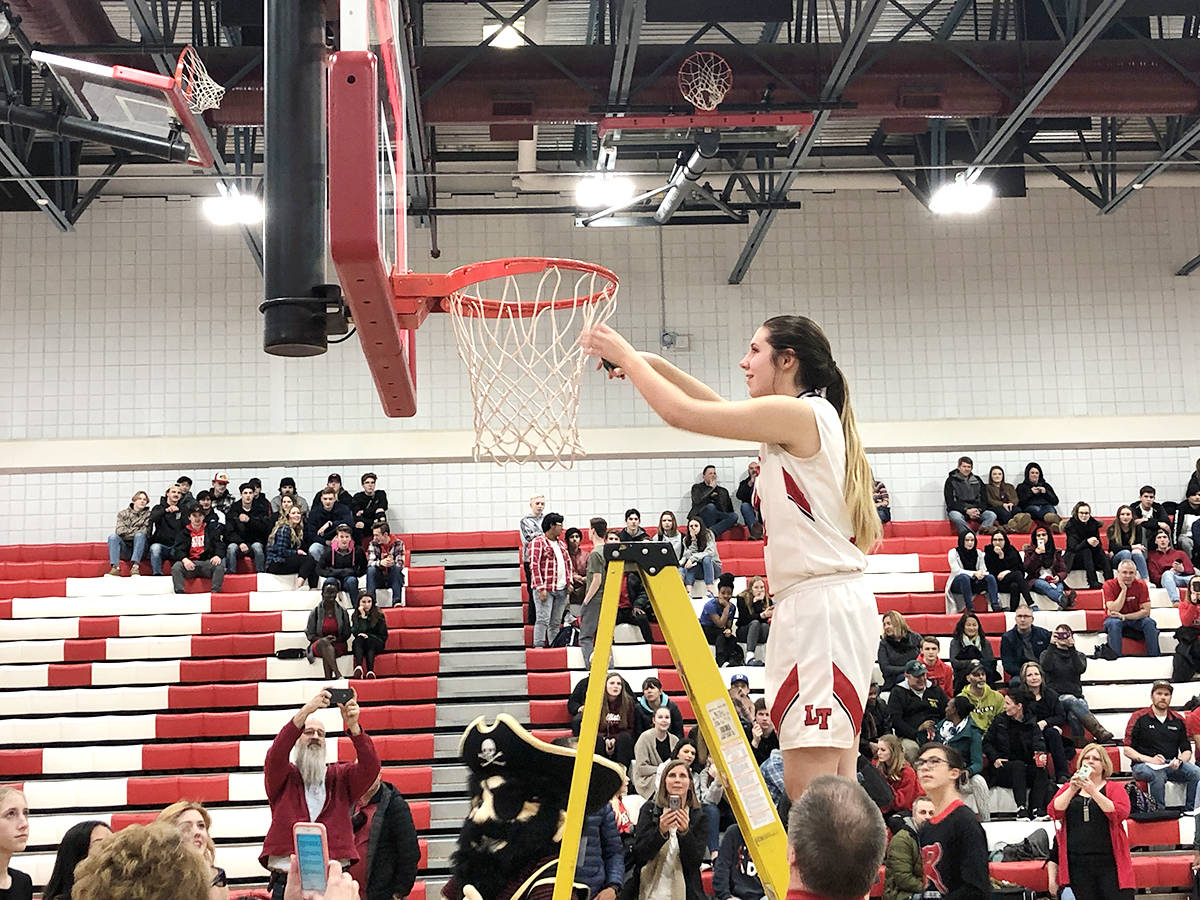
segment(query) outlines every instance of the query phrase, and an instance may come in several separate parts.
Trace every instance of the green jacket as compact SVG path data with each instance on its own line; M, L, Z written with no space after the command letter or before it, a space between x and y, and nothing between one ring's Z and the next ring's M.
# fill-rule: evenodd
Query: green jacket
M918 838L906 820L906 824L898 830L889 842L885 858L885 879L882 900L910 900L913 894L923 892L926 885L924 869Z

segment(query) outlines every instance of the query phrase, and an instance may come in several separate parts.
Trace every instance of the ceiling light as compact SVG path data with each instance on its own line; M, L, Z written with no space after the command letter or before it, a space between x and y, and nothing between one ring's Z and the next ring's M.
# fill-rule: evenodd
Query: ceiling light
M255 194L243 194L235 187L226 190L219 184L220 195L206 198L203 202L203 212L212 224L220 226L227 226L239 224L252 225L262 221L264 214L263 204Z
M631 178L609 174L598 174L582 177L576 187L576 201L579 208L590 209L610 208L628 203L635 195L635 187Z
M506 26L502 28L500 21L492 20L484 23L482 31L483 38L486 39L496 35L491 42L491 46L501 48L510 49L522 46L526 43L520 34L524 32L525 24L525 16L520 16L513 26Z
M990 204L994 197L994 188L989 184L966 180L965 173L958 173L953 182L944 184L936 190L930 199L929 206L930 211L937 215L972 214L980 212Z

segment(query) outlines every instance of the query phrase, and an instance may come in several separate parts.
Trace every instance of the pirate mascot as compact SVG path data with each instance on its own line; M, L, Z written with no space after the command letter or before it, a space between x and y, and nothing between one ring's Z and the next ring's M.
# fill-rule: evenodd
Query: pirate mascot
M500 714L490 726L482 715L468 726L460 744L460 757L470 770L471 805L451 860L451 878L441 892L445 900L551 900L576 751L538 740L508 714ZM618 765L594 755L585 812L591 815L617 793L624 777ZM587 898L587 886L576 883L572 897Z

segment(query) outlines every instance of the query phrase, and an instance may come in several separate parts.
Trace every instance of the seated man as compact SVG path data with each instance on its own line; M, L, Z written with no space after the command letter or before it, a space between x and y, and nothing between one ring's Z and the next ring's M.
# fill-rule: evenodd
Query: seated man
M162 563L179 559L175 554L176 543L187 524L187 514L182 505L182 489L176 484L168 488L164 497L151 511L149 521L151 531L149 551L152 575L162 574Z
M185 513L195 504L195 500L192 490L193 481L189 476L181 475L176 482L180 489L181 493L180 504Z
M973 462L970 457L962 456L958 461L956 468L949 473L944 484L944 500L948 518L960 536L967 531L992 526L996 520L996 514L988 508L986 500L986 487L983 481L973 473Z
M328 556L330 544L334 537L338 525L343 524L350 526L353 520L352 514L348 507L337 500L337 493L332 487L327 487L319 495L307 518L308 531L313 535L315 541L308 547L308 552L318 564Z
M366 556L353 540L350 525L343 522L337 526L335 538L328 548L328 557L318 566L318 574L321 579L331 579L337 582L339 588L347 593L352 605L357 605L359 592L359 581L366 573Z
M258 514L269 521L273 521L275 517L272 510L270 502L267 497L263 494L263 488L261 479L257 477L251 477L247 482L250 486L253 492L253 507Z
M1138 501L1132 504L1133 523L1140 536L1139 543L1148 548L1155 547L1155 535L1159 530L1170 532L1170 522L1164 507L1156 501L1156 489L1151 485L1145 485L1140 488Z
M702 481L691 487L691 506L688 517L697 518L718 538L725 532L737 525L738 520L728 490L717 484L717 472L714 465L706 465L702 472Z
M363 490L353 496L351 504L351 509L354 516L353 532L356 543L360 543L371 535L373 526L381 523L385 528L389 528L387 517L388 501L386 492L376 489L377 477L374 472L367 472L360 477Z
M921 642L920 649L921 659L926 668L928 677L931 682L941 687L948 697L954 696L954 673L952 667L939 657L940 651L940 644L937 638L933 636L924 636Z
M770 755L773 750L779 749L779 739L778 734L775 730L764 698L760 697L754 701L755 719L750 731L751 747L756 761L760 766Z
M299 506L306 518L310 510L307 500L299 495L294 478L285 475L279 482L279 492L271 502L272 511L276 516L280 513L283 496L291 497L293 504Z
M201 490L196 497L196 504L204 511L206 524L215 522L222 530L222 534L224 534L225 516L222 512L214 508L212 500L211 492L207 490Z
M905 667L904 680L891 690L888 701L888 708L895 734L900 738L910 762L914 760L921 744L936 739L935 724L944 719L948 696L938 685L928 682L926 666L919 659L908 662Z
M227 510L224 537L226 543L225 568L230 573L236 573L239 559L252 555L256 574L265 572L265 544L273 522L268 516L260 515L261 510L255 507L253 486L248 482L239 485L240 501Z
M1178 605L1180 598L1180 587L1186 588L1195 571L1188 553L1172 547L1171 538L1165 531L1159 531L1155 536L1155 543L1146 558L1151 583L1161 586L1167 593L1172 604Z
M228 489L229 477L225 472L217 472L213 478L209 493L213 508L223 515L234 505L235 499Z
M813 780L798 801L792 805L788 823L788 852L792 887L788 895L794 899L825 898L829 900L856 900L865 896L878 878L878 870L886 850L886 829L878 807L863 788L853 779L823 774Z
M1019 685L1021 668L1027 662L1038 662L1042 653L1050 646L1052 636L1049 630L1033 624L1033 612L1027 605L1021 604L1014 613L1015 625L1001 636L1001 658L1005 678L1009 679L1012 687Z
M755 459L749 462L747 469L747 477L740 482L736 492L736 497L739 502L744 525L748 528L751 540L761 540L763 536L763 526L757 511L753 504L754 489L761 469L759 461Z
M120 576L120 561L123 557L131 559L131 575L140 575L140 562L146 552L148 544L147 537L150 527L149 496L143 491L137 491L133 496L129 505L118 512L114 532L108 537L108 545L110 568L109 575Z
M1157 624L1151 615L1151 602L1146 584L1137 578L1137 570L1132 560L1124 560L1119 564L1114 578L1103 582L1102 596L1107 616L1103 624L1108 637L1107 644L1097 645L1096 657L1114 660L1121 656L1123 634L1135 633L1145 638L1147 656L1158 656L1160 652Z
M1124 754L1132 763L1131 772L1135 779L1147 782L1151 798L1165 807L1165 785L1167 781L1186 782L1185 814L1192 815L1196 812L1197 786L1200 782L1200 769L1192 761L1192 752L1183 717L1170 709L1174 686L1168 681L1155 681L1151 688L1151 706L1133 712L1129 720L1125 736Z
M388 604L379 603L380 607L389 606L405 606L405 601L403 591L405 583L404 567L405 563L405 546L401 538L390 535L386 523L372 525L372 538L367 548L366 591L379 599L378 588L385 585L390 589L390 599Z
M648 540L648 534L640 524L640 511L635 508L630 508L625 511L625 526L617 534L617 540L621 543L627 543Z
M204 511L196 504L189 513L188 523L178 538L174 550L175 562L171 570L175 594L185 594L184 579L203 577L212 579L212 593L220 593L226 569L221 560L221 537L219 528L205 522Z
M351 509L353 504L353 499L349 492L344 490L340 474L336 473L330 473L328 477L326 486L313 500L311 506L315 509L320 503L321 494L326 490L333 489L337 503L344 505L347 509Z

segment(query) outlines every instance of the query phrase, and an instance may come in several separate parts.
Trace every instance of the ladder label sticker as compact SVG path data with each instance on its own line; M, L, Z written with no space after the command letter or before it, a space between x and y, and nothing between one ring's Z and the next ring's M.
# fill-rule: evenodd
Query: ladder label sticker
M726 698L722 697L706 704L706 711L717 733L719 742L723 748L726 743L739 737L740 725L736 725Z
M718 736L721 756L729 779L744 808L745 814L752 829L769 827L776 822L775 810L762 782L757 764L747 747L744 734L738 722L733 717L727 699L723 697L706 704L705 709Z

